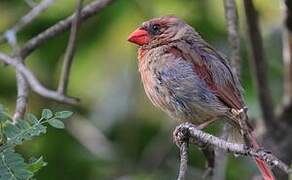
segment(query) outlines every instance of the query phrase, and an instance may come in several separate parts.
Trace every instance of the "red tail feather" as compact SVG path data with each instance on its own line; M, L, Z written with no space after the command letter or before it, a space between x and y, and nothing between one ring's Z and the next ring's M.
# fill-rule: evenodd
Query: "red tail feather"
M264 179L265 180L275 180L275 178L271 170L267 164L262 160L257 158L254 158L258 168L259 168L260 171ZM254 148L260 148L260 147L256 140L255 136L251 133L250 135L250 139L251 143L252 144Z

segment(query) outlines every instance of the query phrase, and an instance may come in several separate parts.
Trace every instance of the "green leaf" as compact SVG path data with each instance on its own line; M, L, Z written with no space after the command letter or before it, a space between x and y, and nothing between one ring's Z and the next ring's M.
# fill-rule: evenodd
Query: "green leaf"
M27 120L33 124L39 123L38 122L39 120L38 119L34 114L30 113L28 113L27 116Z
M33 137L38 136L42 133L46 133L46 128L47 123L56 128L64 128L64 123L60 120L64 119L69 118L73 113L69 111L64 111L58 112L54 114L51 110L45 108L42 112L42 117L39 119L32 114L27 114L26 120L18 120L14 123L12 123L11 118L4 107L0 105L0 125L2 125L0 129L0 174L0 180L27 180L33 178L34 173L38 172L42 168L48 164L44 161L42 157L33 159L28 163L26 163L21 155L15 152L14 147L23 143L23 141L32 139ZM6 138L3 141L2 138Z
M55 117L61 119L66 119L70 117L71 115L72 117L73 112L69 111L62 111L55 113Z
M4 149L0 152L0 180L13 180L28 179L33 176L33 173L32 172L28 170L28 166L24 161L23 157L19 154L14 152L13 148L11 147Z
M43 125L38 121L34 123L29 123L29 121L21 120L20 120L13 124L10 122L7 123L4 128L4 133L7 138L7 144L12 145L22 144L23 140L29 140L33 137L35 136L39 136L42 133L46 133L46 127Z
M30 159L30 163L28 165L28 169L33 173L35 173L39 171L39 170L47 165L47 162L44 161L42 155L40 158L36 159L37 158L32 158Z
M47 120L51 118L52 116L53 118L53 114L51 110L47 109L43 109L42 114L42 118L47 119Z
M53 119L47 122L53 127L60 129L64 129L65 126L63 122L57 119Z

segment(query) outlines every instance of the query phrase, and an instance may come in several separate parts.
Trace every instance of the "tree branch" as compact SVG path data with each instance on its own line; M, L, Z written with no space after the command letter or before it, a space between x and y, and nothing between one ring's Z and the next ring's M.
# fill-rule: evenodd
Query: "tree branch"
M238 23L238 14L236 6L236 2L233 0L224 0L224 4L225 14L226 24L228 32L228 36L229 46L231 50L230 55L230 63L235 73L236 72L238 76L239 78L240 76L240 66L241 62L240 55L240 39Z
M13 117L13 121L16 122L17 119L23 118L24 114L25 114L28 102L28 85L25 79L22 74L18 71L16 71L17 91L17 96L15 112ZM16 36L15 31L7 31L5 34L6 39L7 39L9 44L13 50L13 53L16 58L17 61L21 63L23 63L22 59L19 56L19 47L18 45Z
M24 116L27 108L28 102L28 94L29 90L28 89L28 85L25 79L20 72L16 71L17 90L17 96L15 112L13 118L14 123L17 119L25 117ZM20 58L19 61L21 60Z
M178 137L178 139L182 139L183 140L189 138L189 142L194 144L202 148L206 147L207 146L211 146L222 149L226 152L227 152L244 156L249 156L254 158L258 158L264 161L271 166L276 167L288 174L292 174L292 169L291 169L284 163L271 153L265 151L261 149L255 150L257 149L250 148L243 144L239 144L231 143L209 134L197 129L193 124L189 123L184 123L176 127L176 130L184 133L177 133L178 135L189 136L187 137Z
M283 106L283 114L286 115L290 114L290 112L292 108L292 5L291 1L285 0L285 8L286 6L285 14L285 18L284 22L285 24L283 28L283 34L282 38L283 46L283 54L284 74L284 85ZM291 118L286 119L287 120Z
M31 71L27 68L20 62L16 61L18 60L12 58L1 52L0 53L0 61L1 61L8 64L12 66L24 76L26 80L29 84L32 90L38 94L46 98L55 100L63 103L74 104L78 103L79 100L75 98L67 97L56 92L51 90L46 89L35 77Z
M20 53L21 57L24 59L38 47L49 39L63 32L71 27L72 23L75 19L76 13L73 14L65 19L60 21L54 25L50 27L35 37L31 39L21 48ZM113 2L110 0L98 0L100 1L95 1L91 3L81 10L80 23L81 23L90 17L94 15L100 11L105 7L111 2Z
M69 81L69 77L70 71L74 57L76 46L76 39L78 28L80 16L80 14L82 7L83 0L77 0L76 15L74 20L72 24L71 31L68 43L66 52L65 54L63 66L61 76L59 82L58 91L60 94L64 94L66 93Z
M275 121L274 108L271 94L270 89L268 85L267 74L267 64L264 55L261 35L258 23L258 18L257 13L252 0L244 0L244 4L249 36L251 49L252 59L252 65L255 75L256 79L255 80L259 97L260 105L264 120L265 124L268 128L273 128L277 127L277 123Z
M55 0L44 0L36 6L29 12L25 15L11 28L7 31L11 31L15 33L16 34L24 27L32 22L37 16L48 8L54 1ZM5 35L1 35L0 38L0 44L4 43L6 39L5 40Z

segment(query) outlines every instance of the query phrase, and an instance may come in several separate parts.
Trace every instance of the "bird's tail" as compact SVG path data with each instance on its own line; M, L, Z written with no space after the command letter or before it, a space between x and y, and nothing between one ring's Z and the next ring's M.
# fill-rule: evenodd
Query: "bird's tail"
M260 159L255 157L254 159L257 165L257 166L261 173L264 179L265 180L275 180L275 178L269 166L264 161ZM251 131L250 133L248 133L249 138L248 136L250 142L252 146L256 149L260 148L259 144L258 144L254 135Z
M251 146L256 149L258 149L261 147L260 146L257 142L255 135L254 136L252 128L248 123L248 118L246 114L247 113L241 113L240 116L242 122L245 122L245 126L244 127L246 130L246 138L243 137L239 130L241 128L239 124L233 122L238 122L238 119L234 118L234 115L229 116L230 119L234 121L228 121L232 124L230 125L234 125L230 132L228 142L229 140L229 139L234 142L234 141L238 143L245 143ZM276 180L268 164L259 158L253 157L254 161L255 159L256 164L264 179L265 180ZM236 127L238 128L233 128Z

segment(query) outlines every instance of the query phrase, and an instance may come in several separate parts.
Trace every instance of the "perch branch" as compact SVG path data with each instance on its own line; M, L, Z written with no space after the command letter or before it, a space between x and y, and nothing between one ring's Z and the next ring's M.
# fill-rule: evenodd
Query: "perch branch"
M256 79L257 90L258 92L260 104L261 109L266 127L273 128L277 127L275 120L274 108L271 94L270 89L268 85L267 74L267 65L266 60L264 56L262 40L260 31L258 23L258 15L255 8L252 0L244 0L244 5L247 23L251 49L252 59L252 67L253 67Z
M176 131L180 132L184 132L182 133L177 133L178 135L189 136L187 137L177 137L177 139L181 139L183 140L189 138L189 142L203 148L207 146L211 146L222 149L223 150L230 153L246 156L255 157L260 159L264 161L268 164L273 167L276 167L288 174L292 174L292 169L291 169L284 163L271 153L265 151L261 149L255 149L245 146L247 145L241 144L231 143L214 136L210 134L204 132L196 128L193 124L189 123L184 123L176 127Z
M78 99L67 97L56 92L51 90L46 89L35 77L31 71L20 62L19 63L16 59L12 58L5 54L1 52L0 53L0 61L1 61L12 66L24 76L26 80L29 84L32 90L38 94L46 98L55 100L63 103L74 104L78 103Z
M15 25L8 30L14 32L16 34L24 27L32 22L35 18L49 7L54 1L55 0L44 0L36 6L19 20ZM5 32L4 34L0 36L0 44L4 43L6 39Z
M35 37L31 39L21 48L20 53L21 57L24 59L38 47L49 39L61 33L70 28L75 18L76 14L75 12L74 14L70 16L65 19L60 21L39 34ZM99 12L111 2L113 2L110 0L98 0L100 1L95 1L89 4L85 7L82 10L80 16L80 23L81 23L90 17L94 15Z
M76 39L78 28L80 16L80 14L82 7L83 0L78 0L77 3L76 11L76 15L72 24L71 29L70 35L68 43L66 52L64 58L63 66L61 75L58 88L58 92L61 94L65 94L66 93L69 81L69 77L70 71L74 57L76 46Z
M238 14L235 0L224 0L224 4L225 14L226 24L228 32L228 36L229 46L231 50L230 55L230 63L235 72L236 72L239 78L240 74L240 66L241 62L240 55L240 40L238 20Z

